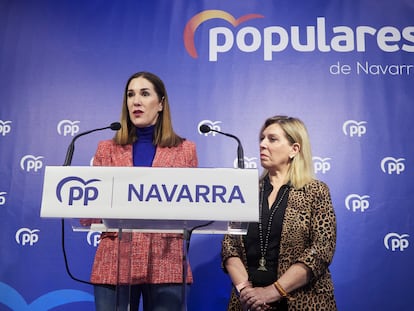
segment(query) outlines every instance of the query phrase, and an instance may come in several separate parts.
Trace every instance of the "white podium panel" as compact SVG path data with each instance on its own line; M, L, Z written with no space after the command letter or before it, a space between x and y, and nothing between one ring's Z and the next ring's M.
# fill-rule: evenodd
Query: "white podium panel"
M237 222L257 222L259 217L258 200L258 171L254 169L200 168L166 168L144 167L102 167L46 166L45 171L41 211L41 217L64 218L94 218L105 219L110 228L115 219L118 224L130 224L129 220L149 220L200 221ZM148 226L153 228L154 223L149 222Z

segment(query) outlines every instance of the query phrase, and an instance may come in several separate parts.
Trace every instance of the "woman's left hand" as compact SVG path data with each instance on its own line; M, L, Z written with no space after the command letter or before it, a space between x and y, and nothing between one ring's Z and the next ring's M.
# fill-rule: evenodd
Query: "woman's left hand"
M277 296L276 291L273 286L266 286L268 287L263 287L247 288L241 292L240 299L242 303L248 310L255 311L264 311L270 309L270 306L266 304L277 300Z

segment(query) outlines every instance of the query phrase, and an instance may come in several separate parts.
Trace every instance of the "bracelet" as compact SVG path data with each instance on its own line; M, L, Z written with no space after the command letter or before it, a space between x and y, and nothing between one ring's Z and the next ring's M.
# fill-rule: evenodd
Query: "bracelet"
M285 298L290 299L290 296L280 284L276 281L273 285L274 285L276 289L282 298Z
M238 293L241 293L242 290L246 288L246 287L251 285L250 281L246 280L246 281L240 283L236 285L235 286L236 289Z

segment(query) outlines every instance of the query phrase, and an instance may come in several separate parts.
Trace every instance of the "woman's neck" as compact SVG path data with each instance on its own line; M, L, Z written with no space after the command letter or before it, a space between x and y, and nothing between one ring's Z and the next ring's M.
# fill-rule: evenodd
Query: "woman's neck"
M136 130L136 134L139 140L142 139L148 140L148 139L152 140L153 134L155 130L155 125L151 125L151 126L139 128L137 126Z
M269 172L268 177L269 175L269 180L274 189L278 189L287 182L286 180L287 172L284 172L276 171L274 172Z

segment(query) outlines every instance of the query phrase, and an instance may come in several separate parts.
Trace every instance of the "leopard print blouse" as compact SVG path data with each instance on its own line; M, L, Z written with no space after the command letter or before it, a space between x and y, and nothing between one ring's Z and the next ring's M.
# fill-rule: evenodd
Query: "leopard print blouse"
M288 202L283 223L278 266L278 278L294 263L301 262L312 270L312 278L308 284L290 293L292 299L288 301L288 311L333 311L337 310L334 294L334 290L329 267L334 255L336 244L336 218L332 203L329 189L326 184L318 180L314 180L301 189L290 188ZM246 253L243 247L242 237L238 235L225 235L222 244L222 266L224 270L224 262L230 257L240 257L247 267ZM242 311L241 305L233 288L227 311Z

